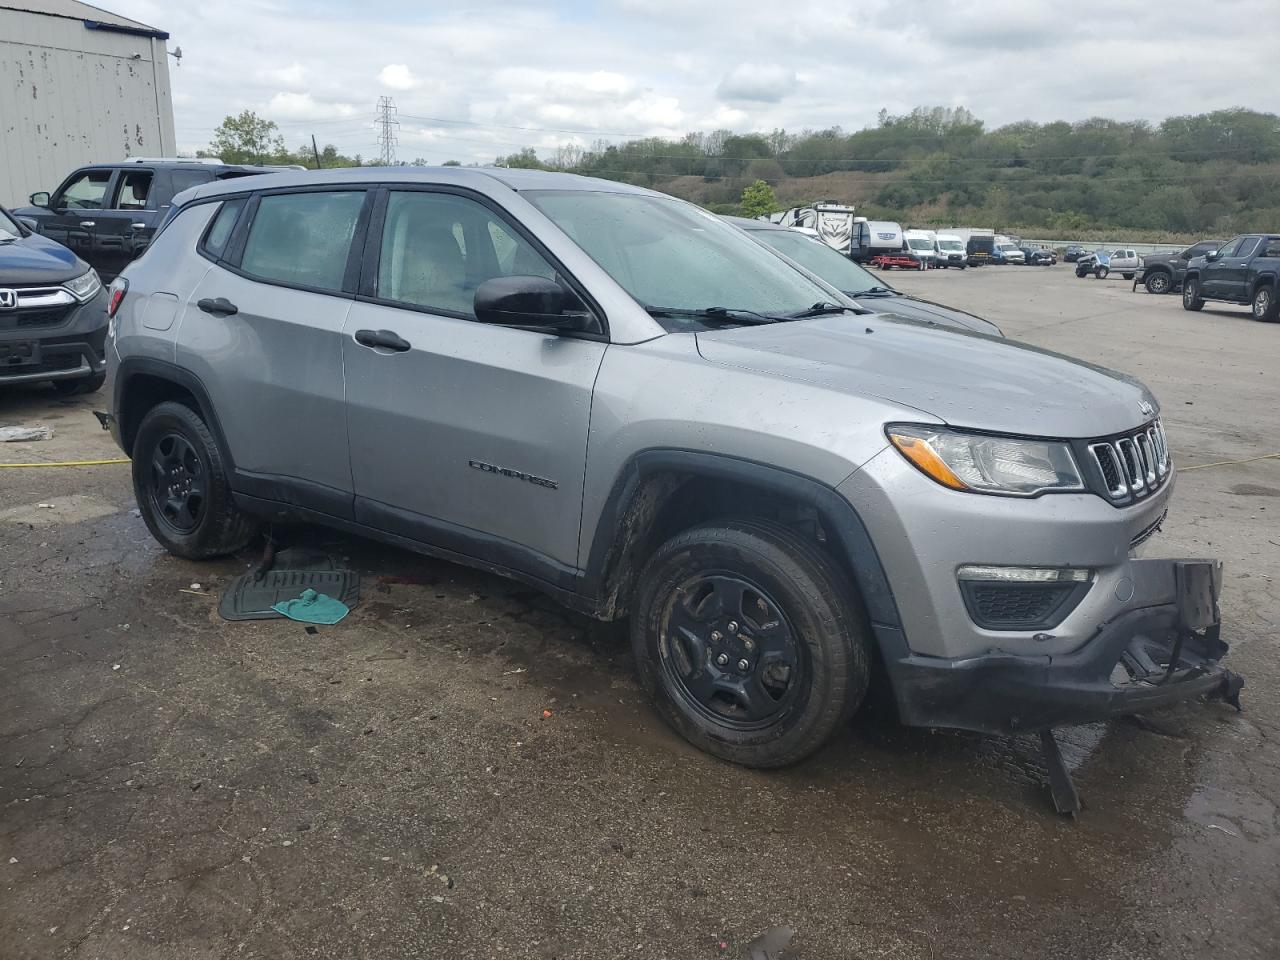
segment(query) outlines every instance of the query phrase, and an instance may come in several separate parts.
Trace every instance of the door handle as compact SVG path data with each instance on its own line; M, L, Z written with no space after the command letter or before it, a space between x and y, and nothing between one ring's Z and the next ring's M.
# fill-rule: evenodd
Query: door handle
M387 349L396 352L404 352L411 349L411 344L393 331L361 329L356 331L354 335L356 342L366 347Z
M79 226L86 228L92 228L96 226L96 222L91 220L83 220L79 222Z
M143 222L134 222L130 224L131 229L138 230L145 229L147 226L147 224Z
M220 297L215 299L203 298L197 302L197 307L202 311L217 316L219 315L228 316L238 313L238 307L225 298Z

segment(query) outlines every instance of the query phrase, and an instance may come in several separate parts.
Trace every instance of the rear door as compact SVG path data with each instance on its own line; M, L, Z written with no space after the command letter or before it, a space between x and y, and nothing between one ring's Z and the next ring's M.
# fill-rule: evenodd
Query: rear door
M186 304L178 344L178 363L197 375L209 391L235 464L237 490L263 499L292 503L343 518L351 517L351 478L347 440L341 338L359 274L359 252L368 215L365 188L336 185L303 190L265 192L244 201L238 211L226 202L227 213L213 219L201 243L201 255L214 262Z
M484 197L456 191L394 187L384 192L374 216L359 299L347 319L343 348L347 387L347 417L358 520L379 528L565 584L576 564L592 388L607 346L603 334L563 335L479 323L473 312L474 291L484 281L499 276L536 275L572 284L535 240ZM405 343L397 350L361 344L370 331L389 331Z
M110 282L127 264L144 250L150 240L157 217L157 174L152 168L130 167L118 171L107 202L95 217L96 223L95 231L96 267L104 282Z

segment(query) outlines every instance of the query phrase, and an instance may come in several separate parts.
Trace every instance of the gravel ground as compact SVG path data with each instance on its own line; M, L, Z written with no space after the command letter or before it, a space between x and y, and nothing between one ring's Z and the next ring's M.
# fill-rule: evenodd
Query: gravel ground
M343 624L310 632L292 622L225 623L215 614L216 596L255 556L197 565L161 553L134 512L126 465L0 471L0 958L24 958L701 958L736 957L750 938L781 923L796 929L795 958L1273 958L1280 954L1279 703L1276 692L1280 612L1280 460L1184 469L1280 452L1280 326L1259 325L1237 307L1185 313L1176 298L1132 293L1124 281L1077 280L1062 266L887 274L895 286L993 318L1011 336L1138 375L1159 395L1181 476L1170 519L1149 554L1219 556L1228 562L1223 608L1233 667L1247 678L1244 714L1198 702L1150 719L1067 730L1064 750L1089 807L1074 824L1050 812L1035 741L904 730L874 708L819 756L797 768L768 774L730 767L691 750L659 723L636 690L622 633L584 620L521 587L458 567L320 532L297 534L354 563L364 574L364 601ZM53 441L0 445L0 463L119 456L89 413L104 397L61 401L45 389L0 391L0 424L51 424Z

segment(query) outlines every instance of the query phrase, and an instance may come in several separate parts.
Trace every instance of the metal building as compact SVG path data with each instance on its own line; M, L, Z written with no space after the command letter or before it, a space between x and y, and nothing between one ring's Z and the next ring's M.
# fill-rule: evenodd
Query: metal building
M52 189L77 166L92 162L118 161L129 156L173 156L176 150L165 32L75 0L0 0L0 202L8 206L25 205L30 192Z

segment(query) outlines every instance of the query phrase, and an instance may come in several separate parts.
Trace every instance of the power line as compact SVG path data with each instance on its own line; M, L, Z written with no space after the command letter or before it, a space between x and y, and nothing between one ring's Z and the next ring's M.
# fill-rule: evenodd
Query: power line
M392 166L396 164L396 147L398 140L396 132L399 125L396 107L393 99L386 96L381 96L378 103L378 122L380 129L378 140L380 148L380 159L383 166Z

